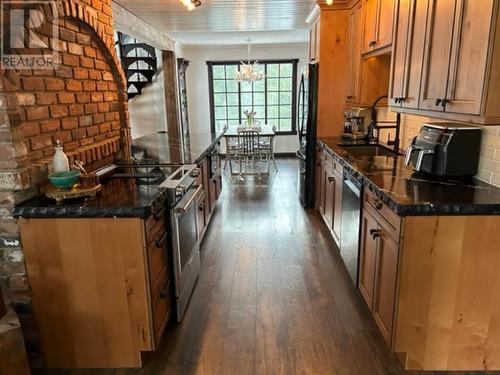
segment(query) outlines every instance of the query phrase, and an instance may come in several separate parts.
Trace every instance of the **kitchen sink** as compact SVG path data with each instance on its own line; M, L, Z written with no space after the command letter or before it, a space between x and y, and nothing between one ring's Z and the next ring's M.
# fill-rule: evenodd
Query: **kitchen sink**
M353 156L398 156L393 151L385 147L378 145L343 145L339 145L346 151Z

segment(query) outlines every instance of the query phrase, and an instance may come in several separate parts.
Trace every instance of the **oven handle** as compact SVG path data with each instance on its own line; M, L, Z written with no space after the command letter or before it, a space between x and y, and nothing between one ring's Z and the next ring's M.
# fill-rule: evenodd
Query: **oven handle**
M186 212L188 208L193 202L202 190L203 192L203 187L204 186L200 185L198 187L186 204L182 207L175 208L175 213L178 214L182 214Z

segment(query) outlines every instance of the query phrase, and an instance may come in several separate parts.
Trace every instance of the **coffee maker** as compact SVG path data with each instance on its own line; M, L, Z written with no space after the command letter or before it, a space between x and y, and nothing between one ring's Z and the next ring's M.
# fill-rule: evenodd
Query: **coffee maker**
M342 135L343 138L348 139L357 140L364 139L367 137L370 120L370 109L363 107L355 107L344 110L344 131Z

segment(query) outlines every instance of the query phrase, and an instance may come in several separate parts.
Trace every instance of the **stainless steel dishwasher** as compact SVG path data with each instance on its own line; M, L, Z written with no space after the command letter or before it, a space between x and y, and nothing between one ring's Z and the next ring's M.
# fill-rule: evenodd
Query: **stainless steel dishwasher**
M340 252L346 267L355 285L357 285L359 256L360 230L361 220L362 194L362 184L344 167L343 176L342 204L341 241Z

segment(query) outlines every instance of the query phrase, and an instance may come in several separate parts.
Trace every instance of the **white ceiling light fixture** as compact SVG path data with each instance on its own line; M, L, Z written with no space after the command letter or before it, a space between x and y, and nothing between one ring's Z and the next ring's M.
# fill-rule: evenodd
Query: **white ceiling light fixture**
M326 4L328 5L332 5L333 4L333 0L326 0Z
M239 82L254 82L259 81L265 78L266 76L264 72L260 67L260 66L257 60L252 64L250 59L251 49L251 39L246 39L247 43L247 51L248 57L247 63L241 62L241 64L238 72L236 73L235 80Z
M185 6L189 12L190 11L191 11L200 6L201 6L201 1L199 0L180 0L181 4Z

